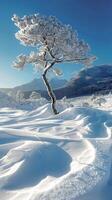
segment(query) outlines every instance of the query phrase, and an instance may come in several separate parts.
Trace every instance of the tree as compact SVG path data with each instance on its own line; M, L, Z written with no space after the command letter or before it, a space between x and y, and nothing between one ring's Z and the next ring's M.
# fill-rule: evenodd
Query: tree
M13 20L15 24L19 29L15 36L21 43L22 44L26 46L30 46L35 48L35 51L32 52L28 55L19 55L16 60L13 64L14 67L18 69L23 69L24 65L28 63L34 64L35 68L42 68L43 71L42 76L44 82L51 100L51 104L54 114L58 114L58 112L56 108L56 98L53 92L52 88L49 83L47 76L48 71L51 69L56 72L57 75L60 75L61 73L59 69L54 69L53 67L61 63L76 63L83 64L87 66L91 65L91 64L95 59L95 57L90 54L90 48L88 44L81 40L79 40L77 33L73 31L72 27L69 25L65 25L60 22L56 17L50 16L42 16L39 14L33 14L35 15L25 16L23 18L17 17L19 16L14 15L12 19Z
M100 106L102 106L102 104L105 104L107 102L105 98L104 97L100 97L96 99L95 102L97 104Z
M16 100L16 96L15 91L11 90L8 92L8 96L10 96L15 100Z
M20 90L18 90L16 94L16 101L21 104L22 103L24 102L25 98L24 97L24 93Z
M40 99L41 97L42 96L38 93L34 91L33 91L30 96L30 99L37 100L35 99Z

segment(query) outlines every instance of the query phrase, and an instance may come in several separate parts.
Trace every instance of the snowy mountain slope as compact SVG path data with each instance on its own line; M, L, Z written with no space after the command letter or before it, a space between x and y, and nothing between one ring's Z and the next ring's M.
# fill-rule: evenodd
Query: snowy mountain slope
M24 92L30 91L37 90L41 92L41 90L46 90L46 88L44 84L42 79L40 78L41 79L36 79L35 77L35 79L28 83L12 88L6 88L6 89L4 88L0 89L0 91L8 93L10 91L17 92L15 91L22 90L20 91ZM54 89L56 89L62 87L63 87L67 84L67 80L66 79L62 79L54 78L50 80L50 83Z
M53 86L54 92L56 95L57 99L59 99L65 96L68 98L76 97L77 96L90 95L95 93L99 93L103 94L107 93L112 90L112 65L99 65L101 66L96 66L89 68L84 68L74 77L62 88L56 89ZM42 91L39 90L38 92L42 94L40 95L46 98L49 98L46 90ZM27 91L26 93L26 97L28 97L31 93L31 91Z
M111 136L112 126L112 109L108 109L107 104L103 105L103 109L94 105L90 107L79 106L79 102L72 99L73 107L69 107L60 101L58 104L58 109L60 110L60 114L56 116L52 114L49 103L31 111L25 110L16 110L8 108L1 108L0 111L0 196L1 200L20 200L18 199L25 200L47 200L51 199L56 200L111 200L112 192L112 185L111 183L112 177L110 172L112 163L112 140ZM108 193L108 199L104 191ZM108 97L109 102L111 102L109 95ZM83 103L83 99L79 100Z
M14 90L15 90L18 91L16 90L26 91L41 90L39 91L44 90L46 90L46 88L44 84L42 79L41 78L39 79L35 79L29 83L27 83L23 85L15 87ZM53 78L55 79L51 79L50 83L54 89L58 88L63 87L67 84L67 80L63 79L59 79Z
M96 66L89 68L85 68L80 71L77 75L77 76L73 78L67 83L66 87L63 88L58 90L55 90L55 93L58 99L64 97L62 96L67 96L68 98L77 96L88 95L93 94L98 92L99 93L104 93L109 91L112 90L112 65L99 65L101 66Z
M68 98L76 97L77 96L90 95L96 93L107 93L112 90L112 65L99 65L101 66L96 66L89 68L84 68L74 77L69 81L68 81L64 79L55 79L55 78L50 81L50 85L51 84L55 94L56 94L57 99L59 99L65 96ZM19 90L24 91L25 95L26 99L27 98L31 95L32 90L36 90L37 92L41 94L41 96L46 98L49 99L49 97L43 82L41 79L35 79L31 82L20 86L18 86L12 89L0 89L0 91L7 93L10 91L11 91L15 92Z

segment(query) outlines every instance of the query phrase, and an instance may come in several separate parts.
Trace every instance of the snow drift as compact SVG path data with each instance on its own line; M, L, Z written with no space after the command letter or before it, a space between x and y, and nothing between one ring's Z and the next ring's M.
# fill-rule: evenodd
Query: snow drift
M111 155L112 151L112 141L111 137L112 123L112 110L107 111L106 108L102 110L99 108L78 106L78 104L68 108L66 104L62 106L62 103L58 103L58 109L61 111L59 115L55 116L51 113L50 106L49 104L44 105L30 111L26 110L21 110L6 108L1 108L0 111L0 194L1 200L18 200L22 199L33 200L46 200L50 199L57 200L91 200L95 199L100 200L111 200L112 192L112 176L111 171L112 163L112 159ZM108 192L108 197L105 193Z

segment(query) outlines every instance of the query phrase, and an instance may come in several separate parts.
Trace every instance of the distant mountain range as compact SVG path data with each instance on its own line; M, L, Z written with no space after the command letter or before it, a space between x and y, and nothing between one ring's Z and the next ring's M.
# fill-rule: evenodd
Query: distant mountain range
M101 66L96 66L88 68L84 68L74 77L69 81L67 83L67 80L63 79L53 79L50 81L50 85L51 84L55 94L56 94L57 99L59 99L65 96L68 98L70 98L78 96L88 95L96 93L106 93L110 91L112 91L112 65L99 65ZM32 82L16 87L10 90L16 91L19 90L23 91L26 97L27 99L33 90L34 92L34 90L40 93L42 97L49 98L45 87L42 79L34 79Z
M21 90L23 92L33 91L36 90L34 91L41 90L46 90L46 88L44 84L42 79L41 78L39 79L35 79L28 83L12 88L1 88L0 91L8 93L10 91L17 92L15 91ZM62 79L54 78L50 80L50 83L54 89L60 88L61 86L61 88L65 86L67 84L67 80L66 79Z
M88 68L83 68L76 77L72 78L63 89L61 89L55 90L55 95L56 93L57 98L61 98L64 96L68 97L69 98L75 97L77 96L88 95L96 93L106 93L110 91L112 91L112 65L99 65L101 66L96 66Z
M96 66L88 68L84 68L74 77L67 83L65 87L59 89L55 89L54 92L57 98L58 99L59 99L65 96L68 98L76 97L77 96L90 95L96 93L107 93L111 91L112 91L112 65L99 65L101 66ZM39 91L43 97L48 98L49 98L47 92L45 91ZM26 95L28 96L28 92Z
M39 79L35 79L29 83L19 86L18 86L12 89L16 90L20 90L24 92L25 91L41 90L46 90L46 88L42 79L41 78ZM65 86L67 84L67 80L65 79L59 79L53 78L55 79L51 79L50 82L50 83L54 89L60 88Z

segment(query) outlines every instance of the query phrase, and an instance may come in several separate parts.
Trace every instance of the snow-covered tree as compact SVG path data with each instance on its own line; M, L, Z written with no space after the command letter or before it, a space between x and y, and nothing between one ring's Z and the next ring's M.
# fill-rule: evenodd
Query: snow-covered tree
M62 99L63 102L66 102L67 98L65 95Z
M16 93L12 90L11 89L8 93L7 92L8 96L12 97L15 101L16 99Z
M105 98L104 97L100 97L96 99L95 102L97 104L100 106L102 106L102 104L105 104L107 102Z
M82 106L87 107L89 106L89 103L88 102L84 102L83 101Z
M41 98L41 95L35 91L33 91L30 96L30 99L36 100Z
M52 103L51 103L54 114L58 114L58 112L56 108L56 98L49 83L47 76L47 72L52 69L56 74L56 75L60 75L63 73L57 67L54 69L53 67L61 63L79 63L88 66L95 60L95 57L90 54L90 48L88 44L78 38L77 32L74 31L70 25L65 25L60 22L56 17L50 16L43 16L39 14L33 14L35 15L25 16L21 18L16 15L14 15L12 19L17 27L19 28L18 32L15 35L18 40L20 40L21 44L25 45L26 46L31 46L35 48L35 51L32 52L28 55L19 55L16 60L13 64L14 67L18 69L23 69L25 65L25 64L29 63L33 64L36 68L41 68L43 71L42 75L44 83L45 83L48 93L51 99Z
M24 93L20 90L18 90L16 94L16 101L21 104L22 103L24 102L25 98L24 97Z

